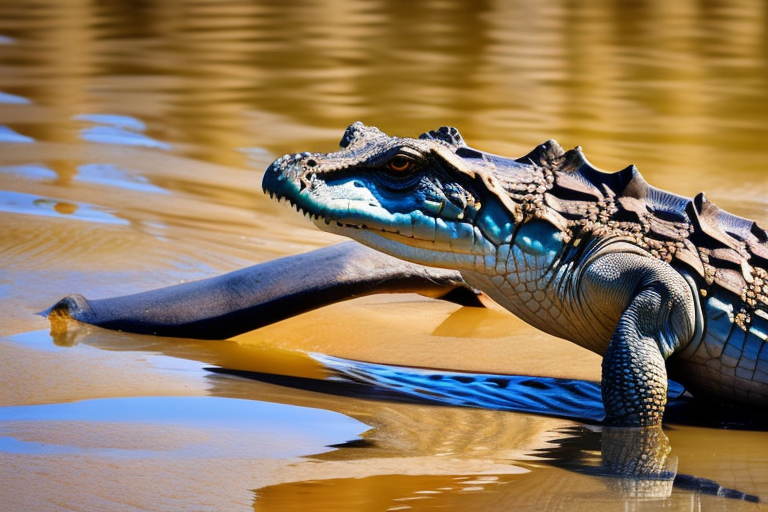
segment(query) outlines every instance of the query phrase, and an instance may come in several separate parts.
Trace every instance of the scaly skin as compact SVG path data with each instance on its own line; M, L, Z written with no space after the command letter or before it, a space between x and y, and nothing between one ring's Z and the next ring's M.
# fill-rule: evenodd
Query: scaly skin
M650 187L633 166L613 174L600 172L587 162L579 148L565 152L552 140L519 159L502 158L467 147L454 128L442 128L413 139L388 137L379 130L356 123L345 131L340 152L286 155L273 163L264 175L264 191L294 204L322 229L347 236L390 255L421 264L459 270L466 281L533 326L604 356L602 388L608 426L660 426L666 399L667 367L697 397L765 409L768 403L768 234L754 223L719 210L701 195L691 200Z

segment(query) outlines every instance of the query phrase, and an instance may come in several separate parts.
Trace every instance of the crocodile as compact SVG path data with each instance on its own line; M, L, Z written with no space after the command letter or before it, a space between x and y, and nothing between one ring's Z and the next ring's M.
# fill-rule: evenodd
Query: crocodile
M343 235L379 251L410 262L458 271L466 282L536 328L602 355L601 391L606 425L618 427L661 427L669 377L680 383L697 399L767 411L768 404L768 232L754 222L720 210L701 193L690 199L648 185L634 165L613 173L601 171L588 161L579 147L566 151L551 139L520 158L501 157L467 146L456 127L442 127L413 138L390 137L378 129L356 122L345 131L338 151L323 153L307 152L285 155L268 166L263 179L263 190L278 201L286 200L323 230Z

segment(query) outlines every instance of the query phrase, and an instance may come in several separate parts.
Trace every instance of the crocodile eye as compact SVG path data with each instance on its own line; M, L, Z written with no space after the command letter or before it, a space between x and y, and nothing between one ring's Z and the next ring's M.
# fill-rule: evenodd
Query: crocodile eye
M387 168L393 171L400 173L405 172L413 168L414 163L413 161L403 156L397 156L390 160L387 164Z

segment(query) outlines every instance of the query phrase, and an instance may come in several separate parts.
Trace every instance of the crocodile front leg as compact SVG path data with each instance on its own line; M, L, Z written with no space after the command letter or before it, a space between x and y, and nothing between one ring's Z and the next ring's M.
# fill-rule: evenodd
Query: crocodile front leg
M666 400L667 385L666 358L689 342L696 333L696 314L695 299L689 285L679 273L663 262L637 253L609 253L596 259L585 272L585 291L588 297L597 298L604 310L620 310L619 318L603 357L602 370L602 392L607 425L616 426L641 427L660 426Z
M642 254L622 251L597 257L585 270L580 288L582 303L585 297L591 297L586 308L609 313L598 318L606 324L615 325L609 343L603 356L601 389L606 416L602 450L603 466L611 473L621 477L618 481L625 495L648 498L668 496L675 476L674 458L670 459L669 441L661 428L667 390L666 358L686 345L696 335L697 309L692 291L683 276L663 262Z
M606 410L606 422L611 425L630 426L651 426L660 425L666 403L667 385L667 374L665 366L665 359L654 336L659 332L659 321L666 306L660 293L654 289L646 289L641 291L631 302L628 308L623 313L602 361L602 378L601 387L604 405Z

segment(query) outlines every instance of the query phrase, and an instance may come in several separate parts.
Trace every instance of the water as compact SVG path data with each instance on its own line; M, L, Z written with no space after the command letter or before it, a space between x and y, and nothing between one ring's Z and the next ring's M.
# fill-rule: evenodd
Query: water
M62 404L28 405L2 408L3 428L4 437L0 438L0 452L35 454L85 454L102 457L117 457L146 458L156 456L152 451L126 443L124 439L118 439L115 445L89 446L89 440L80 436L63 434L70 426L88 422L103 424L113 431L123 428L129 430L149 424L169 430L186 427L205 431L209 440L229 436L238 437L238 443L231 443L238 457L261 458L293 458L314 453L318 446L323 447L353 441L369 427L342 415L322 410L249 400L227 399L216 397L144 397L91 400ZM214 448L204 443L183 443L172 456L177 457L231 456L219 446ZM44 427L54 424L60 436L59 443L44 443L25 439L29 434L29 425L33 422ZM302 426L310 422L314 428L308 430ZM168 452L172 448L165 446L159 452Z
M506 314L439 303L416 297L373 297L309 313L221 344L191 340L165 340L94 330L63 339L47 335L48 322L35 314L69 293L108 297L205 277L338 241L260 194L260 178L268 162L287 152L332 150L348 124L361 120L394 135L412 136L445 124L458 126L470 146L515 157L552 137L566 147L581 145L594 165L613 171L634 162L650 183L689 197L702 190L719 206L768 226L768 92L768 7L761 2L591 2L586 7L560 1L528 2L243 1L95 2L84 0L4 0L0 5L0 362L0 405L40 407L94 404L105 416L24 420L26 448L0 453L0 508L32 510L293 510L311 503L314 510L646 510L755 510L765 506L677 489L662 501L642 501L623 496L612 480L579 471L574 463L594 456L594 438L572 421L521 414L391 402L330 395L206 372L205 365L317 378L320 369L304 354L314 352L380 363L597 380L599 358L539 333ZM672 425L667 432L681 471L768 500L768 439L765 432ZM169 428L164 415L147 410L140 427L127 420L102 421L132 397L159 397L172 413L189 397L233 405L226 423L236 422L242 404L271 402L289 410L306 407L356 420L368 426L335 440L319 439L316 419L269 412L276 422L252 420L274 451L238 448L237 439L253 439L237 428L225 435L191 413L182 426ZM2 440L19 440L21 424L1 415ZM115 461L112 450L133 448L142 455ZM64 442L67 449L34 450Z

